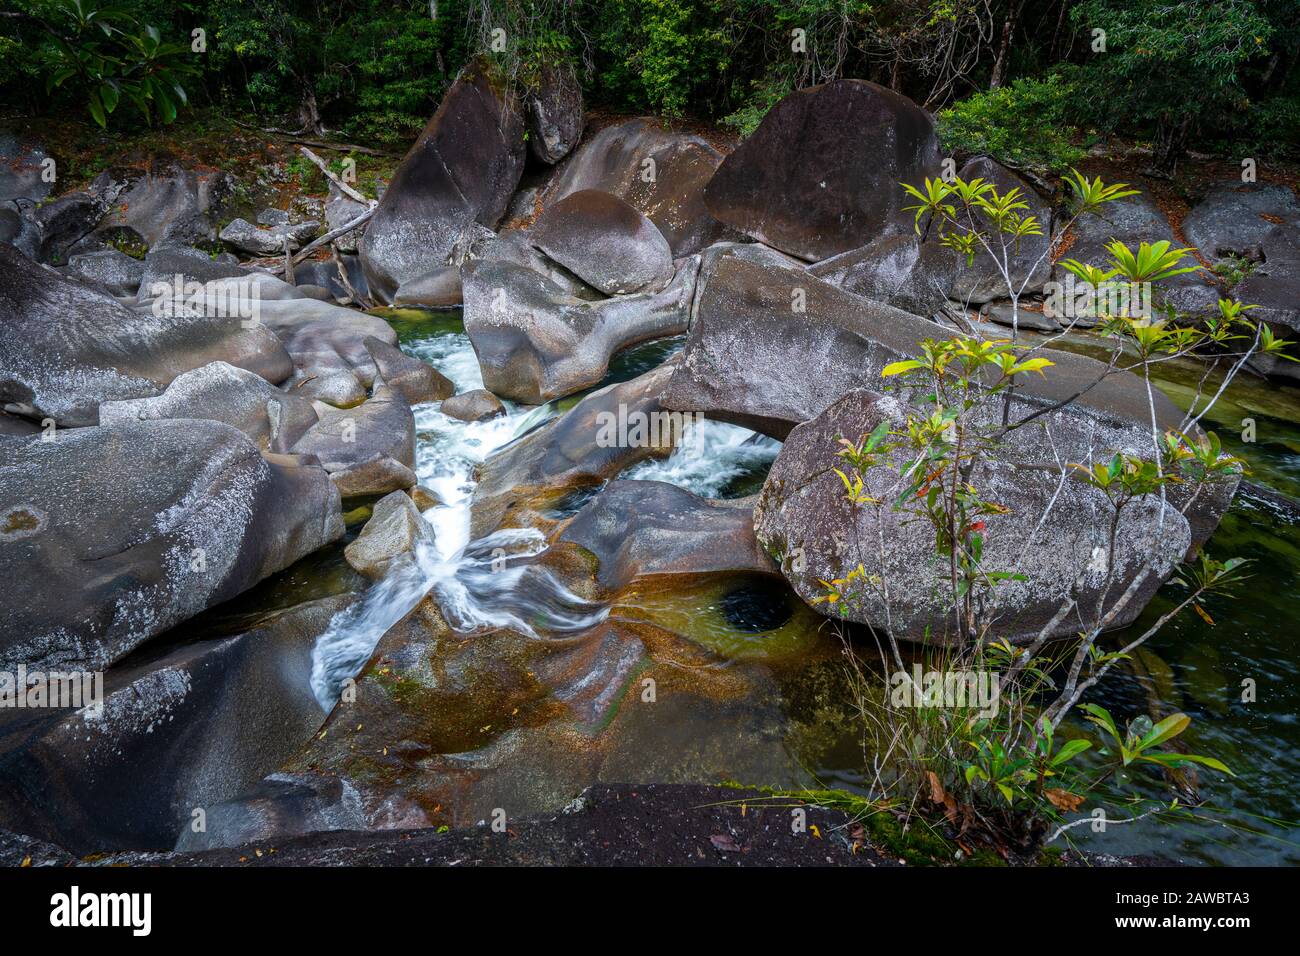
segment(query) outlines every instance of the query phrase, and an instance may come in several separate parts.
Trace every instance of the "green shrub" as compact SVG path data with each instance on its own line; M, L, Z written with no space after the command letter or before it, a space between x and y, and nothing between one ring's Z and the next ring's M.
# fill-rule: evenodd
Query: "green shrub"
M974 95L939 113L939 134L945 150L950 154L986 154L1006 165L1048 172L1059 172L1080 160L1086 151L1074 144L1081 134L1072 123L1070 104L1075 94L1073 84L1058 74L1041 80L1020 79L1005 87Z

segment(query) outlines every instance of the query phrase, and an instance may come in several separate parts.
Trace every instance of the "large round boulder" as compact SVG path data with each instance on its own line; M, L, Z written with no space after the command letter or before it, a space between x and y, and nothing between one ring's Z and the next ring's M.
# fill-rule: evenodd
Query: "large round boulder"
M546 209L532 228L532 242L547 255L592 286L609 295L659 290L671 279L673 272L672 252L661 232L646 216L616 196L595 190L579 190Z
M781 563L782 571L802 598L810 604L829 594L823 581L844 580L861 565L865 572L837 604L814 603L825 613L861 622L901 639L941 643L952 639L953 599L947 563L937 558L933 527L907 510L890 506L907 486L904 457L866 471L863 494L883 503L852 505L835 469L842 466L840 438L856 441L887 420L892 428L902 427L906 410L898 401L864 389L851 391L816 418L793 429L769 472L753 514L759 543ZM1141 576L1135 595L1113 621L1114 628L1131 623L1190 548L1191 526L1177 508L1153 495L1126 506L1112 548L1109 533L1112 506L1104 494L1055 467L990 461L978 464L968 479L984 499L1006 506L1008 513L987 516L981 570L1016 575L997 586L985 602L994 637L1022 643L1035 639L1069 598L1082 610L1055 621L1048 634L1065 638L1086 625L1099 601L1109 594L1111 603Z
M284 458L269 462L249 439L230 425L214 421L163 419L55 431L38 437L0 437L0 562L11 599L0 605L0 667L103 668L174 625L235 595L343 534L339 496L323 469Z
M752 135L725 159L703 193L707 207L715 218L773 247L812 262L861 247L885 232L912 228L912 216L903 209L910 202L899 183L915 184L939 173L940 153L932 116L905 97L868 81L845 79L791 93L772 108Z
M542 197L543 207L581 190L596 190L618 196L650 219L668 241L675 258L693 254L721 238L725 228L705 209L704 190L724 157L722 151L698 135L666 130L660 118L637 118L606 126L576 149L560 167Z
M507 207L524 167L524 128L511 97L499 89L483 65L475 63L462 72L394 174L360 243L360 253L371 295L388 303L403 282L446 263L455 243L473 224L494 228Z

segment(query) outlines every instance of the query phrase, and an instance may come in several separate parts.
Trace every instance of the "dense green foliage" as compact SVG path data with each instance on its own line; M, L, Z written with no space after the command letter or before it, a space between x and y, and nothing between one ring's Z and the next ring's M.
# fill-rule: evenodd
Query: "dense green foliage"
M13 0L0 19L0 78L9 107L33 112L83 107L107 79L111 97L126 101L131 78L151 71L128 45L153 27L171 55L176 76L135 88L154 122L188 99L258 123L396 144L409 141L431 113L446 86L469 57L486 52L510 79L529 83L543 67L564 63L575 67L594 106L724 121L747 133L785 92L845 75L866 78L898 90L942 115L952 151L987 151L1018 165L1059 168L1071 162L1090 133L1117 133L1151 141L1160 164L1169 165L1193 138L1259 153L1292 151L1300 144L1300 30L1292 0L714 0L184 0L122 0L110 9L123 26L116 34L78 28L65 9L73 0ZM206 50L190 52L193 30L204 30ZM65 82L47 98L45 83L63 73ZM79 0L83 12L94 13L98 0ZM98 78L85 62L108 68ZM114 124L140 121L116 114Z

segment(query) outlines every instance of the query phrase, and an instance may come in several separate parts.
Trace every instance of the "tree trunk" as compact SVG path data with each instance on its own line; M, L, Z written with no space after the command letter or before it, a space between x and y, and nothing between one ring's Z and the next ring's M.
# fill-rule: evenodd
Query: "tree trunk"
M325 133L314 92L310 85L304 84L302 97L299 108L299 115L300 133L316 136L323 136Z
M1023 5L1025 0L1014 0L1009 6L1007 16L1002 29L998 52L993 68L990 83L990 89L999 89L1006 81L1007 66L1012 45L1012 40Z
M1191 117L1186 115L1178 120L1162 118L1157 124L1153 155L1153 170L1160 175L1169 176L1175 172L1179 160L1185 151L1190 129Z

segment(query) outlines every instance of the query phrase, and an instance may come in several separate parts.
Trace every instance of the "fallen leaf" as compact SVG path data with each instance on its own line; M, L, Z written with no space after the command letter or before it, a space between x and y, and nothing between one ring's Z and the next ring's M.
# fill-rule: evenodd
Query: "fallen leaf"
M736 852L740 851L740 847L730 835L723 834L710 836L710 841L714 848L721 852Z
M1061 789L1047 789L1043 793L1057 809L1067 812L1074 812L1084 803L1084 797Z
M931 791L931 799L933 803L941 805L945 803L946 792L937 774L932 771L927 771L927 775L929 780Z

